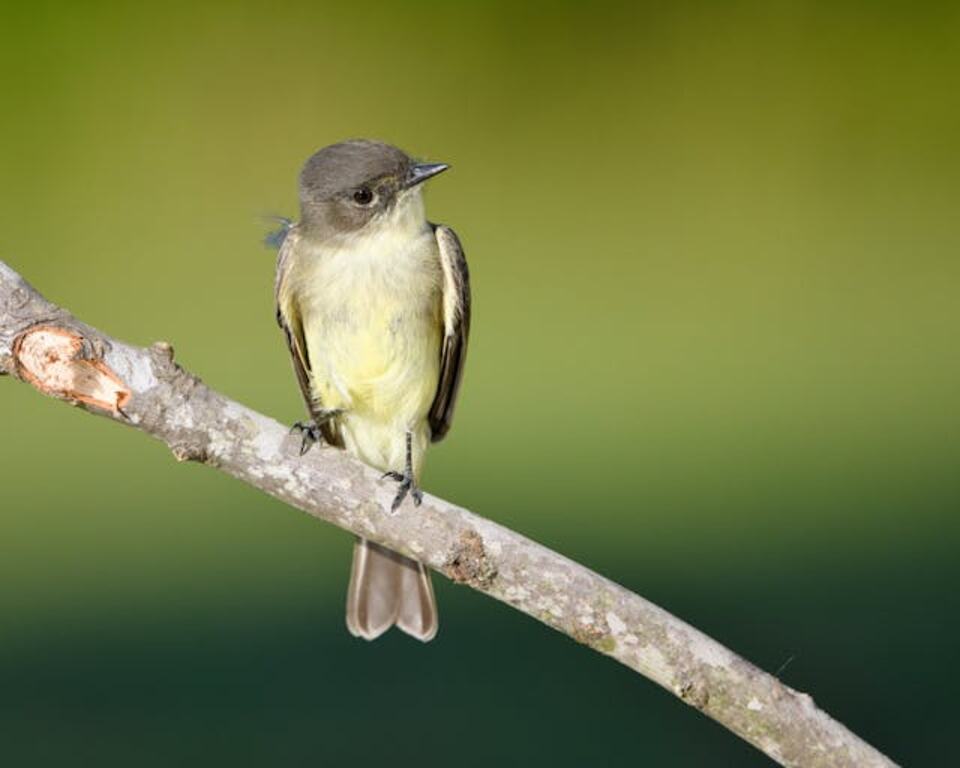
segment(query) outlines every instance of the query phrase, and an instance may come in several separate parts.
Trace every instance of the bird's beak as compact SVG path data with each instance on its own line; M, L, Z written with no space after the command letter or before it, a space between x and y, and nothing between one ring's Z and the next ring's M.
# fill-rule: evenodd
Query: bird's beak
M403 185L405 189L409 189L446 170L450 167L447 163L419 163L411 166L404 181Z

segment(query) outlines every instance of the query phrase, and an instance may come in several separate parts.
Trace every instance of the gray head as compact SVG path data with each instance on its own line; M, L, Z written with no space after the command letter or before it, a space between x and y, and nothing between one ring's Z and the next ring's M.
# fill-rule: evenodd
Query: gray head
M309 234L320 237L354 232L394 211L400 202L411 197L417 185L449 167L441 163L416 163L406 153L394 146L370 140L350 140L328 146L318 151L307 160L300 175L301 224Z

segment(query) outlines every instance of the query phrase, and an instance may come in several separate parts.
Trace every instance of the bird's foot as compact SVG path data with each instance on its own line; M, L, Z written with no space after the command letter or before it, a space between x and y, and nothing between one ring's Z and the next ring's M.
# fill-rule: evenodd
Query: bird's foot
M386 473L381 477L393 479L399 483L399 488L391 506L391 511L394 512L398 509L408 494L412 497L415 506L419 506L422 502L423 494L413 478L412 472L399 472L391 471Z
M294 424L289 432L292 434L296 432L300 434L302 438L300 450L300 456L305 455L314 444L323 443L323 438L321 428L322 424L341 413L341 409L325 409L316 412L315 418L308 421L299 421Z
M299 433L302 438L300 450L300 456L305 455L315 443L322 443L322 437L319 425L313 420L308 421L299 421L293 424L290 433Z

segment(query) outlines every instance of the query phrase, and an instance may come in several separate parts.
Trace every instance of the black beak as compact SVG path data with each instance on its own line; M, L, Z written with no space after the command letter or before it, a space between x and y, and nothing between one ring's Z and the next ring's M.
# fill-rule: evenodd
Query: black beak
M447 164L443 163L419 163L411 166L408 172L403 185L407 190L444 171L451 167Z

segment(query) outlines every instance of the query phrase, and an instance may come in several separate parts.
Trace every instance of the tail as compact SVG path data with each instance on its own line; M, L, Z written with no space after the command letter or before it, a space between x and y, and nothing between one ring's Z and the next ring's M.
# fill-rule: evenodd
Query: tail
M424 642L430 641L436 635L438 628L438 615L430 575L423 564L367 540L359 538L355 543L352 569L347 598L346 623L351 634L369 640L375 639L395 624L404 632Z

